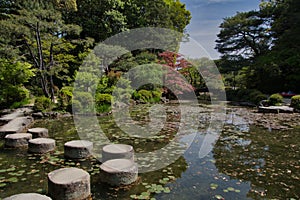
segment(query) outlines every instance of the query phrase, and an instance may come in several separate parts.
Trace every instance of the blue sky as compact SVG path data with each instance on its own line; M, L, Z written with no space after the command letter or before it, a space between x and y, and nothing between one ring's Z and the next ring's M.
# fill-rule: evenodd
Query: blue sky
M219 32L219 26L223 19L223 18L235 15L238 12L254 10L257 10L260 2L260 0L181 0L181 2L186 4L186 8L190 11L192 15L192 19L190 23L187 28L188 33L192 39L193 39L203 47L208 53L210 57L214 59L219 58L218 52L214 49L215 45L216 36Z

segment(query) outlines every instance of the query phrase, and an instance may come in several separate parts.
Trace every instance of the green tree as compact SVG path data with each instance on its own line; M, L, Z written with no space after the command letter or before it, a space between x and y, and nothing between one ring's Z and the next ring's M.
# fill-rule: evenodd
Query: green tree
M79 34L81 28L75 25L65 24L63 20L60 12L56 10L54 5L50 3L45 3L37 1L24 1L23 3L24 7L20 7L15 14L10 14L8 18L0 21L1 27L3 27L1 35L1 47L3 47L1 53L3 57L16 57L19 59L29 59L37 70L38 78L42 89L45 96L54 99L55 80L59 80L67 78L64 75L68 74L69 63L75 62L75 57L72 53L76 46L77 45L65 39L68 34ZM14 51L6 51L11 49Z
M29 79L33 77L34 75L34 71L35 71L29 63L11 60L9 60L1 58L0 61L0 108L2 108L10 106L15 102L20 102L24 100L30 96L27 95L29 95L28 91L24 88L24 84L28 83Z
M238 13L234 16L225 18L223 22L220 26L221 30L217 36L218 38L216 48L221 54L228 56L235 56L239 55L245 58L251 58L256 57L263 54L269 50L271 42L271 35L269 29L270 29L265 22L265 18L261 16L260 12L256 11L250 11L248 12L242 12Z

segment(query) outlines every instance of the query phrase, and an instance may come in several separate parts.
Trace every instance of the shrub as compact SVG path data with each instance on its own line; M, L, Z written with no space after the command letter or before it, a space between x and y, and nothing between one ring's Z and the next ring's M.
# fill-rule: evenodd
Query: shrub
M283 97L279 94L273 94L269 97L268 101L270 106L271 104L271 106L280 105L283 101Z
M290 106L296 109L300 109L300 95L295 95L297 96L293 96L291 99L291 105Z
M82 109L82 105L80 101L78 100L72 100L72 105L71 106L72 110L76 112L80 112Z
M267 98L268 97L261 92L257 90L251 90L250 94L249 95L249 101L257 105L263 100L266 100Z
M73 111L72 110L72 103L73 91L73 87L69 86L66 86L62 88L61 89L59 92L59 99L58 97L59 106L60 108L69 112Z
M52 106L52 104L51 99L48 98L44 96L39 96L41 97L37 97L35 100L34 106L34 110L39 111L46 111L51 110Z
M95 99L96 107L96 111L100 113L107 112L111 110L111 107L112 95L108 94L96 94Z
M85 111L92 112L94 99L91 93L87 92L74 92L73 95L73 101L76 100L78 100L81 104L83 110Z
M27 101L29 98L29 92L25 87L15 86L11 86L13 85L9 86L8 86L0 91L0 108L11 107L12 105L12 108L18 107L24 105L24 103L27 103Z
M138 92L140 96L140 99L139 100L144 103L150 102L150 101L152 97L152 92L147 90L142 90L144 89L138 91Z
M152 91L152 97L151 102L158 103L156 102L160 102L162 93L159 91Z

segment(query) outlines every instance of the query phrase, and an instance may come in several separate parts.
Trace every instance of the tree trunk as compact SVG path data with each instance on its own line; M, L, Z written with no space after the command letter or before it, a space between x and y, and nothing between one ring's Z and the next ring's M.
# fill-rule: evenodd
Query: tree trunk
M48 89L47 78L45 74L45 69L46 71L44 64L42 48L41 39L40 37L39 22L37 22L36 29L36 38L38 54L38 62L41 78L41 84L43 92L46 97L50 97L50 95Z

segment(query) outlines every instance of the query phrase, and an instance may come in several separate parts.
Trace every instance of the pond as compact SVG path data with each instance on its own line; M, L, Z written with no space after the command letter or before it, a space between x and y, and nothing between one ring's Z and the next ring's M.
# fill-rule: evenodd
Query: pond
M211 110L208 106L202 106L200 119L202 123L190 147L170 165L157 170L139 174L139 178L136 183L127 187L117 188L111 188L99 180L99 167L101 163L95 158L77 161L64 159L63 152L63 143L79 138L75 128L73 118L52 119L36 121L32 127L48 127L50 137L55 139L57 147L54 153L39 156L27 153L26 149L4 149L2 139L0 142L0 199L17 193L28 192L47 193L47 173L62 167L79 167L89 172L91 176L91 190L94 199L160 199L164 200L173 199L258 199L300 199L300 129L296 128L286 131L271 131L248 124L241 114L233 114L234 108L229 108L227 118L222 133L209 154L203 158L199 159L199 149L204 138ZM178 115L177 106L169 106L166 124L158 134L151 139L136 138L124 134L116 124L111 115L97 118L101 128L109 139L115 143L124 143L132 145L137 153L142 152L147 152L162 148L173 138L177 131ZM134 107L131 111L131 117L143 124L150 122L146 104ZM180 139L184 140L192 136L187 134ZM144 157L145 165L149 161Z

